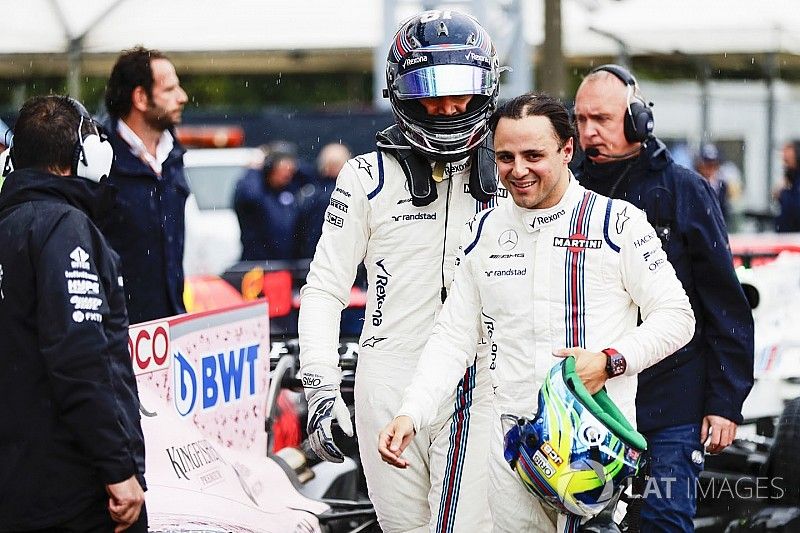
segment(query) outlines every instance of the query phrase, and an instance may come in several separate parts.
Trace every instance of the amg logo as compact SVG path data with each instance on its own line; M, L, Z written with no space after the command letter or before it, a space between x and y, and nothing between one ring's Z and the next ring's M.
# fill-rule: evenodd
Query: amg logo
M516 258L520 258L525 257L525 253L516 253L514 254L493 254L489 256L492 259L499 259Z
M648 234L641 238L634 241L634 247L637 248L645 244L651 240L656 236L656 232L653 232Z
M415 213L417 214L392 215L392 217L395 222L402 221L425 220L436 220L437 216L437 213Z
M497 186L499 187L498 188L495 194L496 197L503 198L507 198L508 196L508 190L502 187ZM469 184L465 183L463 187L463 191L466 195L470 193L470 189Z
M563 247L570 248L574 250L581 249L599 249L602 245L602 241L598 239L574 238L568 238L554 237L553 245L557 247Z
M344 219L330 212L326 212L325 219L328 222L338 227L343 227Z
M427 56L417 56L419 57L414 57L406 59L403 64L404 69L405 68L421 63L426 63L428 60Z
M397 205L400 205L405 203L412 202L412 198L408 198L406 199L402 199L397 202Z
M515 276L525 276L527 270L526 268L520 269L515 269L507 269L489 270L485 271L486 276L490 278L492 277Z
M348 205L341 201L331 197L330 201L330 205L335 208L340 210L346 213L348 210Z
M376 299L376 304L375 309L372 314L372 320L373 326L381 326L383 317L382 308L387 294L386 290L388 285L388 278L392 276L387 270L383 264L384 259L380 259L375 263L383 272L383 274L377 274L375 283Z

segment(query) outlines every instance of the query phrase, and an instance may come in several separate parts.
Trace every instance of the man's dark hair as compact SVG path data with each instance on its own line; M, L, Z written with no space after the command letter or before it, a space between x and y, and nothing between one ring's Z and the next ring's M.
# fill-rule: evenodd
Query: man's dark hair
M548 118L559 140L559 148L563 147L569 139L576 136L574 125L564 104L557 99L548 95L539 93L526 93L502 103L490 118L489 125L490 129L494 133L500 118L508 118L518 120L530 116L543 116Z
M106 108L110 116L117 119L124 117L130 112L132 105L131 95L134 89L139 86L143 87L149 97L152 97L153 77L151 65L151 61L155 59L168 59L164 54L157 50L151 50L138 46L130 50L123 51L116 61L106 86L105 101Z
M70 169L74 155L81 115L71 101L65 96L37 96L29 99L23 106L15 125L12 149L13 164L15 169L34 168L41 170Z

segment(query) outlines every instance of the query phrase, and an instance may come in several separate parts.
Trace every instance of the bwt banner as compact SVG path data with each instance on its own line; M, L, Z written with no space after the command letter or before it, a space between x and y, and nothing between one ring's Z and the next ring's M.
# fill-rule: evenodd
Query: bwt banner
M263 440L264 410L269 381L269 324L266 303L264 299L227 309L186 315L133 325L129 329L129 350L139 389L147 388L155 392L181 417L192 421L204 436L214 439L223 446L244 449L251 448L257 440ZM142 405L143 413L147 414L148 406Z

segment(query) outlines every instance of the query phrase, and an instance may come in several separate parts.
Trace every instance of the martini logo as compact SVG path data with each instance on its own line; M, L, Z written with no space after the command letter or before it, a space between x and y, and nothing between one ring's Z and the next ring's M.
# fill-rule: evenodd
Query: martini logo
M568 238L558 237L554 237L553 245L556 247L563 247L574 253L578 253L588 249L600 249L602 245L602 241L598 239L588 239L583 235L579 233L575 233Z

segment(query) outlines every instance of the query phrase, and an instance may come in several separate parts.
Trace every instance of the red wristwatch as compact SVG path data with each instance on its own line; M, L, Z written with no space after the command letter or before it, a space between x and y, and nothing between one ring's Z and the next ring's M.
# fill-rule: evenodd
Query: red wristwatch
M608 378L612 378L624 374L627 368L627 363L624 356L616 350L612 348L607 348L601 351L607 356L606 367L605 367Z

